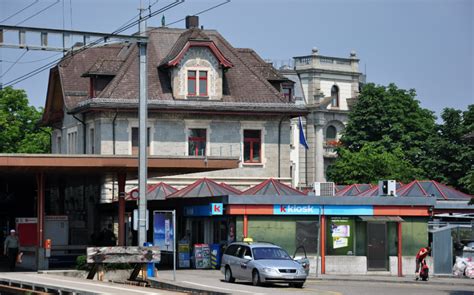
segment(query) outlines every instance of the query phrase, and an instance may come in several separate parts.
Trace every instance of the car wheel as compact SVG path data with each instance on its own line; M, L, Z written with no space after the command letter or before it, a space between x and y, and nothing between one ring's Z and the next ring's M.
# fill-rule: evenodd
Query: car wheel
M290 286L296 288L303 288L304 283L290 283Z
M258 286L262 284L261 283L259 274L258 270L254 270L252 274L252 283L254 286Z
M230 268L230 267L227 266L225 269L225 281L229 283L231 283L235 282L235 278L232 276L232 272Z

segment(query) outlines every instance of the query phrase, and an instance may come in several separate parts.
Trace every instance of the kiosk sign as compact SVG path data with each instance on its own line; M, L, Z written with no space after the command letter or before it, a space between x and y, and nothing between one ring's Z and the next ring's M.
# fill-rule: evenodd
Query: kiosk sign
M273 210L273 214L276 215L316 215L320 214L320 206L312 205L291 205L275 204Z

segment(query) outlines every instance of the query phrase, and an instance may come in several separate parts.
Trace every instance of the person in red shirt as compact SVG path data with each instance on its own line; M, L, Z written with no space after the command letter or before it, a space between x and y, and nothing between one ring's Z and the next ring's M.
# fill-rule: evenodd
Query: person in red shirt
M431 249L430 246L428 246L426 247L420 248L416 256L416 272L415 270L416 276L416 280L420 279L419 278L420 265L422 265L422 263L425 259L427 255L431 253Z

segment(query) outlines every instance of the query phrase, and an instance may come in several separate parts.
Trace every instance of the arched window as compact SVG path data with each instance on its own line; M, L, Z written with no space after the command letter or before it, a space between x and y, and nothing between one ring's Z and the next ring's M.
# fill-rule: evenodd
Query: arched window
M333 98L332 101L331 106L334 107L339 107L339 89L337 85L333 85L331 89L331 97Z
M335 127L331 125L327 127L326 132L326 140L328 141L332 140L333 141L337 139L337 131Z

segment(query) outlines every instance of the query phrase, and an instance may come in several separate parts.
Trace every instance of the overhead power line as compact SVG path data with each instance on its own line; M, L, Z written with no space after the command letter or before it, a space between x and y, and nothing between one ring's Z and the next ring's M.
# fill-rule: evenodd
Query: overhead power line
M36 0L34 1L25 7L16 12L8 17L2 20L0 20L0 23L2 23L10 19L19 14L27 9L31 7L39 2L39 0Z
M104 41L108 37L104 37L91 42L85 45L78 50L70 53L70 54L63 57L50 62L27 73L8 82L3 85L5 87L14 85L32 77L47 69L56 64L61 60L65 60L87 49L99 44ZM174 7L184 3L184 0L176 0L176 1L161 8L153 12L146 15L140 19L118 29L110 34L109 37L112 37L136 25L141 22L153 17L158 14L168 10Z
M56 5L61 1L59 0L55 0L57 1L51 4L39 11L30 16L23 20L15 24L16 25L17 25L21 24L34 17L40 14L50 8Z
M231 2L231 0L227 0L211 7L201 11L194 14L192 15L196 16L204 13L209 11L226 4L230 2ZM183 18L176 21L166 24L166 26L172 25L182 21L186 19L187 18Z
M44 61L50 59L54 57L56 57L62 54L63 53L57 53L59 54L55 54L46 58L39 59L35 60L19 62L12 61L6 60L0 60L2 62L6 63L27 64L34 63Z
M28 51L29 50L25 50L17 59L5 72L0 75L0 78L2 78L16 65L19 61Z

